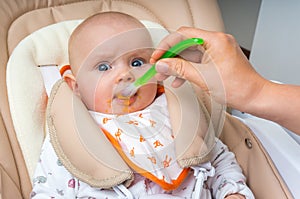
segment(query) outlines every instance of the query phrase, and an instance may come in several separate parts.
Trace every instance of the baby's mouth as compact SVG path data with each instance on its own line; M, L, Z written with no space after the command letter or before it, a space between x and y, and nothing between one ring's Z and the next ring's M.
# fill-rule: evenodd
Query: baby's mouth
M132 94L129 96L124 96L123 97L122 92L120 92L116 94L115 99L117 103L122 105L129 106L135 102L138 96L138 92L136 92Z

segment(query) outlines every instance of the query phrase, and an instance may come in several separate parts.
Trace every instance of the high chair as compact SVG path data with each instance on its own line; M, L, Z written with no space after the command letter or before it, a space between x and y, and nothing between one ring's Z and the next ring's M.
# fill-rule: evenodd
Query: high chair
M109 10L123 12L134 16L139 19L157 23L169 30L175 30L181 26L191 26L209 30L224 31L224 27L216 0L151 0L99 0L95 1L75 0L68 0L52 1L46 0L34 1L4 0L0 2L1 17L0 42L3 50L0 56L0 108L1 112L0 119L0 198L29 198L32 185L32 177L47 128L45 121L45 111L48 99L44 83L43 76L54 76L58 73L51 74L48 70L46 75L39 69L46 65L60 68L68 64L67 49L67 41L73 29L85 18L96 13ZM247 178L247 182L257 198L266 199L264 198L280 199L293 197L269 155L257 137L250 129L237 119L228 115L221 136L222 140L236 156ZM50 82L51 86L55 82Z

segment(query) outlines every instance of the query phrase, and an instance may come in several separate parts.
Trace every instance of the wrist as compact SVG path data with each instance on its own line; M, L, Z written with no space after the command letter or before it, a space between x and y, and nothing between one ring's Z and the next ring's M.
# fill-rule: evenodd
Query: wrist
M270 82L267 80L258 75L253 75L245 79L239 79L239 81L234 85L235 89L234 92L228 93L227 100L229 108L230 107L238 110L242 112L253 113L254 110L254 112L258 109L260 109L260 106L264 103L265 94L268 89L269 85Z
M280 85L276 83L272 82L268 80L264 80L263 82L263 86L256 92L253 91L253 95L250 101L243 107L245 108L244 112L246 112L262 118L268 119L271 118L276 121L277 114L272 114L273 112L269 110L274 110L274 113L276 113L276 107L278 106L277 99L281 96L278 96L278 87L280 87Z

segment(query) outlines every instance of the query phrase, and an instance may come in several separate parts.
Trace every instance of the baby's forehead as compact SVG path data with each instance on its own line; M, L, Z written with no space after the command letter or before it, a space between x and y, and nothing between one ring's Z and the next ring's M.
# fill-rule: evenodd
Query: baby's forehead
M96 49L90 54L88 58L90 57L92 58L104 60L111 61L115 60L121 57L125 58L135 57L150 57L154 49L150 47L142 47L138 48L133 48L119 49L105 50L107 51L100 49Z
M88 35L90 38L83 40L79 43L79 48L86 45L86 51L90 53L97 50L102 51L107 54L116 53L124 53L135 50L140 49L153 48L151 37L148 32L146 28L138 28L134 29L120 30L113 28L107 27L109 28L105 28L102 32L93 32L93 30L89 30L92 31Z
M152 40L150 34L143 24L142 24L136 19L129 17L122 17L117 14L115 18L106 17L110 15L105 15L105 17L101 16L102 17L98 16L91 19L88 19L81 24L73 33L70 39L69 51L70 55L70 62L74 62L77 67L83 64L82 62L91 54L97 50L101 50L109 52L111 51L115 52L120 55L135 49L148 48L152 48ZM117 19L122 18L122 21Z

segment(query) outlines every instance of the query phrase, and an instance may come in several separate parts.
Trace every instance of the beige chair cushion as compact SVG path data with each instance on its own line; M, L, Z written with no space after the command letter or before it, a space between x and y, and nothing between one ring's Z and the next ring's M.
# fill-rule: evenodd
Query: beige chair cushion
M160 23L166 28L174 30L181 26L192 26L212 30L223 31L224 29L219 9L216 0L142 0L100 0L96 1L74 0L56 0L50 1L46 0L32 1L4 0L0 2L0 18L1 22L0 35L0 42L2 49L0 56L0 141L0 163L1 167L0 171L0 193L2 198L28 198L31 190L31 186L29 174L19 142L20 139L28 139L26 134L17 137L15 131L22 131L23 125L15 128L11 115L13 111L19 118L23 115L16 112L16 106L12 104L13 110L12 112L9 105L6 81L10 81L13 85L14 80L9 78L10 74L6 75L7 62L9 57L12 53L20 41L33 32L51 24L67 20L73 20L82 19L101 11L115 10L131 14L140 19L144 19ZM293 198L290 194L278 173L273 164L254 135L244 126L230 125L236 123L234 119L229 119L225 128L230 129L238 129L238 131L226 131L227 133L222 134L222 140L236 153L238 160L242 166L245 173L248 177L248 183L253 190L257 198ZM21 85L29 84L38 91L31 89L24 93L21 99L13 99L20 105L27 105L22 102L25 96L37 104L29 106L28 111L31 112L38 110L39 114L32 120L43 122L42 115L45 104L42 103L43 99L37 99L35 95L28 94L32 92L44 93L39 97L46 98L44 89L41 83L36 83L41 80L41 76L38 72L36 65L32 65L25 67L19 62L18 68L20 72L32 74L30 78L38 80L37 82L26 79ZM43 138L43 125L37 125L34 127L40 134L35 138L39 141L33 147L39 147ZM248 148L245 144L245 139L252 141L252 148ZM34 155L30 155L25 158L33 159L37 157L37 151ZM20 86L10 86L20 90ZM28 166L32 171L35 166ZM26 111L22 117L28 116ZM11 97L16 93L10 93ZM25 146L30 150L31 146ZM27 127L28 123L23 126Z
M41 147L44 137L45 115L45 111L47 100L47 95L45 91L44 85L39 66L43 67L45 65L56 65L59 67L68 64L67 46L69 37L74 28L82 21L80 20L74 20L72 21L58 23L41 29L33 33L20 42L10 57L7 66L7 86L9 103L13 122L18 141L20 145L25 161L29 176L32 177L39 157Z

